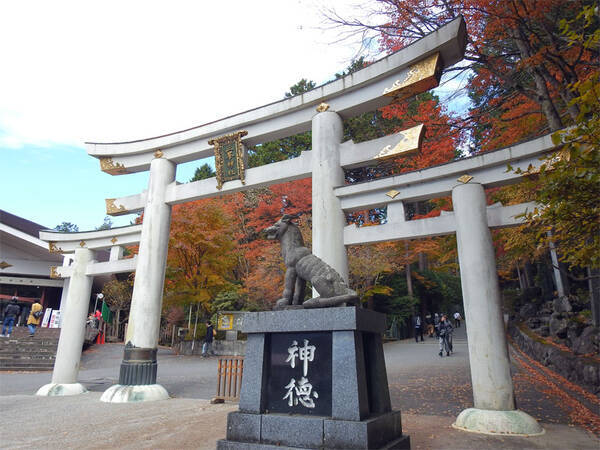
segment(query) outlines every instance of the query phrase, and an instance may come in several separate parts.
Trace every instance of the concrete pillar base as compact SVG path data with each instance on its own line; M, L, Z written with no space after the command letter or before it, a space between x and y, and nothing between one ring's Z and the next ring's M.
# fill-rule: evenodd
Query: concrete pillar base
M88 390L84 386L79 383L51 383L45 385L38 389L35 395L42 396L63 396L78 395L88 393Z
M114 403L142 402L164 400L169 399L169 395L165 388L158 384L153 384L151 385L114 385L112 386L104 392L100 399L103 402Z
M485 410L474 408L468 408L460 413L452 427L464 431L493 435L528 436L543 435L545 431L534 418L522 411L518 410L505 411L489 410Z

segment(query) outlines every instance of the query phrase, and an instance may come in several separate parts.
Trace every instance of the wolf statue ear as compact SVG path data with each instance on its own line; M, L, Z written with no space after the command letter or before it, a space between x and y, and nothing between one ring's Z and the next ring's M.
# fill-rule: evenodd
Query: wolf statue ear
M301 216L302 213L299 213L295 214L284 214L282 218L281 219L282 222L288 223L292 220L297 218Z

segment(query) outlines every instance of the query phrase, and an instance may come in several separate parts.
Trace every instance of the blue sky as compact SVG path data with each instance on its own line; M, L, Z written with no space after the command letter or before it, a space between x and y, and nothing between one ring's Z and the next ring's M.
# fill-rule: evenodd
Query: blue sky
M0 41L11 44L3 47L3 69L0 73L0 208L51 228L64 221L76 223L82 231L101 226L105 215L104 199L139 193L147 187L148 173L113 176L100 172L98 160L87 155L83 141L114 142L154 136L191 127L280 99L290 86L303 77L322 83L347 66L358 46L349 41L330 44L339 38L338 31L325 28L320 11L325 3L349 14L360 14L342 0L266 0L234 3L236 14L231 13L232 3L187 1L169 2L133 0L126 2L111 0L98 1L56 0L52 2L21 0L0 3ZM200 161L178 166L177 181L186 182L191 178L196 167L206 161ZM128 225L135 215L113 218L114 225ZM442 95L453 90L455 85L440 87Z
M350 44L329 45L337 36L323 29L320 11L324 3L347 7L344 1L298 0L262 0L258 2L226 2L115 0L94 1L62 0L44 1L0 2L0 41L5 43L2 54L3 69L0 73L0 183L0 208L49 227L67 221L77 224L82 231L102 225L105 214L104 199L138 193L147 187L147 173L113 176L101 173L97 159L88 156L83 145L84 141L111 142L144 138L191 127L280 99L290 86L303 77L323 82L347 65L354 51ZM189 181L197 164L191 163L178 167L178 181ZM127 225L134 216L114 218L115 225Z

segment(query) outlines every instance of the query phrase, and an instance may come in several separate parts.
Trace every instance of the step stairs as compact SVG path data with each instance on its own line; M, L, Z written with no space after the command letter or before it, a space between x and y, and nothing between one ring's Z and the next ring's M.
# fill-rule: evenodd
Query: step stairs
M34 336L30 337L27 327L14 327L10 337L0 337L0 371L46 371L53 370L57 349L60 332L59 328L38 328Z

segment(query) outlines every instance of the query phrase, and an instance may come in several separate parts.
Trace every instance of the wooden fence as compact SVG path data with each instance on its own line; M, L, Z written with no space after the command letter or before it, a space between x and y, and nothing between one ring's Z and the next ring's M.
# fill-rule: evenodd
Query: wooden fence
M225 401L239 401L239 397L241 388L243 374L244 360L244 356L226 356L224 357L219 357L218 364L218 371L217 390L215 399Z

